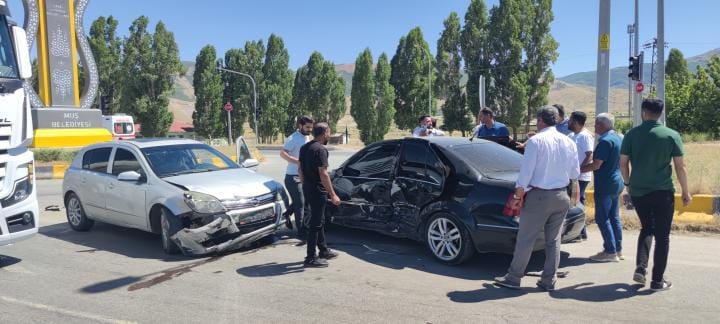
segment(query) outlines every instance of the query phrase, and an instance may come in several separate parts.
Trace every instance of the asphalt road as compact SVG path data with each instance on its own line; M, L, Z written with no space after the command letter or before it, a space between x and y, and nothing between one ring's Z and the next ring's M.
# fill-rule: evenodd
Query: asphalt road
M535 277L525 277L523 290L512 291L492 286L492 278L503 274L511 259L508 255L486 254L477 256L464 266L448 267L435 262L422 245L358 230L332 229L327 240L341 255L326 269L302 269L304 247L295 246L297 241L283 233L275 242L217 257L206 258L168 257L161 251L159 236L99 223L89 232L74 232L67 226L63 210L42 212L40 235L12 246L0 247L0 322L5 323L160 323L171 322L206 323L287 322L334 323L398 322L405 323L504 322L573 322L680 322L691 323L716 322L719 315L720 237L673 235L668 275L676 286L670 291L656 293L631 284L637 233L625 232L626 260L619 263L591 263L585 258L601 249L600 233L592 225L589 240L583 243L563 245L562 266L570 274L559 281L557 292L542 293L534 287ZM38 190L41 210L61 203L61 181L38 181ZM260 169L281 181L284 165L275 151L266 151L267 160ZM335 167L352 153L332 151L330 164ZM530 271L540 271L543 255L539 253L532 258Z

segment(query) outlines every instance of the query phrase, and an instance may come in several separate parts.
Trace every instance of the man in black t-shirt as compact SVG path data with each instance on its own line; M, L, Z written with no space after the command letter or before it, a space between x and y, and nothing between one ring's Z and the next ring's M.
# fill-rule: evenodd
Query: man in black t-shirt
M310 217L306 217L306 227L308 231L307 244L307 255L304 263L304 267L328 267L327 259L337 258L337 253L329 249L326 244L323 225L325 209L328 199L336 206L340 204L339 198L334 191L327 171L328 165L328 152L325 146L328 142L330 135L330 129L327 123L316 123L313 128L314 139L306 144L300 149L299 160L299 175L302 182L302 187L305 198L310 207ZM316 256L316 246L320 254Z

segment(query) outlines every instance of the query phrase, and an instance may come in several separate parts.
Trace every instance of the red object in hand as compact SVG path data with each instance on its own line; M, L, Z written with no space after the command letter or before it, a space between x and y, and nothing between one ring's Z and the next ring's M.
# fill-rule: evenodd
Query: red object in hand
M517 205L517 208L515 208L515 204L516 199L514 199L514 193L511 193L509 197L508 198L503 210L503 215L510 217L515 217L520 215L520 213L524 200L525 199L521 199Z

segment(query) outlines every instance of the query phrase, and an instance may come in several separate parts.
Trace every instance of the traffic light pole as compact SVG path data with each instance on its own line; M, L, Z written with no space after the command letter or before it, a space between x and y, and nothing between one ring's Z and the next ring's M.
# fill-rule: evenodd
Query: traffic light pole
M665 101L665 67L664 50L665 46L664 27L664 0L658 0L657 3L657 67L657 81L657 98L661 100ZM665 111L664 109L659 121L665 125Z
M635 91L633 98L633 125L636 126L640 125L642 123L641 116L641 109L642 93ZM635 6L634 37L634 57L640 54L639 27L639 0L635 0ZM640 77L640 81L635 81L633 85L637 86L638 83L642 82L643 77L641 73ZM645 64L642 63L643 59L640 64Z
M257 100L256 83L253 77L248 74L224 68L218 64L217 69L221 71L239 75L246 77L250 79L253 87L253 103L254 113L253 117L254 123L254 130L256 137L256 144L259 144L258 121L258 111Z

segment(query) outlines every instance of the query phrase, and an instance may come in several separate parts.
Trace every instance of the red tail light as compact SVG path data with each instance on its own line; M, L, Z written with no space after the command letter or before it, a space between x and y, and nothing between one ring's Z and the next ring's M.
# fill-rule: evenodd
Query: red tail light
M503 215L509 217L515 217L520 215L520 209L522 208L513 208L512 204L514 201L514 193L511 193L509 196L503 209ZM519 206L522 206L522 202L521 200L521 205Z

